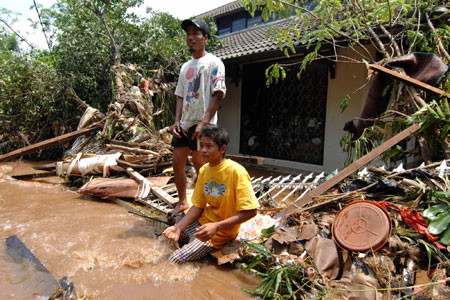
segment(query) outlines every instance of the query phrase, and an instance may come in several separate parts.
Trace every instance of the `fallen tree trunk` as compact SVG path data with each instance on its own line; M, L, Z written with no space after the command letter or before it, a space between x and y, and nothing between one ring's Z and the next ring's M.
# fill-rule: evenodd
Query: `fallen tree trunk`
M93 126L95 127L86 128L69 133L56 137L47 140L28 146L21 148L0 156L0 162L15 158L16 157L27 154L32 153L41 149L46 148L53 145L75 139L80 136L85 135L98 130L102 128L98 126Z

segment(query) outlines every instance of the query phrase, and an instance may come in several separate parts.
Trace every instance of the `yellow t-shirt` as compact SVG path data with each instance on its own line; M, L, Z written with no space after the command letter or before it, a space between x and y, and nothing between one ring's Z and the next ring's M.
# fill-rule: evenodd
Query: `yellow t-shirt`
M250 210L258 208L259 204L252 189L250 177L244 167L232 160L226 159L217 166L211 167L208 162L200 169L195 189L192 198L192 202L196 207L205 209L198 220L200 224L221 221L233 216L242 210ZM217 232L210 241L215 248L219 248L229 241L234 239L239 234L240 224L224 229Z

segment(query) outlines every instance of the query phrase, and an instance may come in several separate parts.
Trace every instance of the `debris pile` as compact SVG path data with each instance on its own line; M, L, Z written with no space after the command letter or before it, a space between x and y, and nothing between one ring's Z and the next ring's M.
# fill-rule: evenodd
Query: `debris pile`
M445 161L406 170L401 165L393 171L374 167L366 168L347 178L321 195L314 197L313 201L281 218L281 213L267 213L244 225L239 236L240 242L214 254L220 263L233 262L244 270L262 277L262 284L253 291L247 291L263 298L280 298L311 299L315 298L338 299L448 299L450 288L447 284L450 280L450 242L450 211L449 170Z
M450 292L449 244L450 236L450 169L445 160L441 163L431 163L405 170L402 165L391 171L377 167L364 168L376 157L419 130L423 123L412 120L409 126L339 172L328 174L293 175L252 179L252 184L261 205L258 216L243 225L237 240L226 247L213 253L219 264L231 263L262 278L262 284L253 291L247 291L263 298L325 299L447 299ZM0 156L1 161L59 142L77 138L63 160L50 167L49 175L57 174L67 179L76 177L85 179L79 193L112 199L135 213L165 226L171 224L164 219L177 202L177 193L169 175L172 162L169 127L157 131L152 120L164 111L163 102L155 113L155 96L162 100L174 87L156 80L159 75L150 82L141 79L137 67L120 65L113 69L117 91L115 100L104 114L88 106L75 132ZM411 80L406 76L401 76L402 81ZM378 72L390 71L375 67ZM418 112L429 110L429 105ZM430 88L419 84L424 89Z

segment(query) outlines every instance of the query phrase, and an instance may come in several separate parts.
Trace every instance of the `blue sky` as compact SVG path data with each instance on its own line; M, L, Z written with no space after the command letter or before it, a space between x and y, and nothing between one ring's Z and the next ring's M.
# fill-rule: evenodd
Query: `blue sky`
M135 11L139 14L145 15L145 7L152 7L154 10L167 12L178 18L182 19L190 17L210 10L233 1L234 0L145 0L141 8ZM34 45L41 48L47 48L45 39L40 29L35 30L31 27L31 23L27 19L37 20L37 14L34 8L32 10L28 9L33 6L33 0L0 0L0 7L5 8L11 11L16 12L21 14L18 19L14 24L9 24L17 31L29 42ZM49 8L57 0L35 0L38 5L41 5L45 8ZM22 48L26 46L25 44L21 44Z

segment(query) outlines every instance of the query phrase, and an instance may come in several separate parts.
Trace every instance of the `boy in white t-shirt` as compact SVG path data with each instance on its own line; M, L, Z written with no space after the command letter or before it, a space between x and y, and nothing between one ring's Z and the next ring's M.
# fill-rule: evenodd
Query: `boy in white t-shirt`
M186 31L186 41L193 58L184 64L181 69L175 94L178 96L176 106L175 122L172 132L174 136L172 142L173 150L173 166L176 186L178 191L179 202L171 214L175 216L189 207L186 197L186 177L184 168L188 155L192 150L192 158L194 166L198 174L200 168L204 163L197 148L199 135L203 127L208 124L217 124L217 109L226 92L225 81L225 68L221 60L215 56L206 52L205 48L210 32L208 26L200 19L184 20L180 26Z

